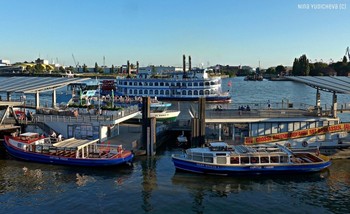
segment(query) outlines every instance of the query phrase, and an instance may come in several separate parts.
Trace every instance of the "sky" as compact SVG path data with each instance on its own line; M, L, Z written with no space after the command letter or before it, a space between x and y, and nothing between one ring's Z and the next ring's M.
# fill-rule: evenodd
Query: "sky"
M225 0L0 0L0 59L8 59L12 62L35 61L39 57L65 65L75 65L73 58L80 65L94 66L95 62L106 66L126 64L128 59L132 64L139 60L140 66L155 65L182 66L182 54L192 57L192 66L225 65L249 65L253 67L261 66L263 68L280 65L291 66L294 60L304 54L313 62L321 60L325 62L338 61L344 56L346 47L350 46L350 0Z

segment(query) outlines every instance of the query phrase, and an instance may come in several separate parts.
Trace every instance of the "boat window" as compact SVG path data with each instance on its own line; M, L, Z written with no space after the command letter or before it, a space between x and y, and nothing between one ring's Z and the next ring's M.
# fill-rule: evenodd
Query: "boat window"
M192 83L190 81L188 84L189 87L192 87Z
M155 95L158 95L158 90L155 90Z
M132 84L132 82L128 82L128 85L131 86Z
M164 86L164 83L162 82L160 82L160 86Z
M139 84L136 82L134 82L134 86L137 86Z
M226 164L226 156L224 157L217 157L217 164Z
M211 85L215 85L215 82L213 81L210 82Z
M241 164L249 164L249 157L241 157Z
M199 154L194 153L192 154L193 156L193 160L198 161L203 161L203 158L201 153Z
M176 86L180 87L181 85L181 83L176 83Z
M159 85L158 82L155 82L154 85L157 86Z
M153 90L149 90L149 94L152 95L153 94Z
M194 95L198 95L198 91L196 90L194 90Z
M231 157L230 160L231 164L239 164L239 158L237 157Z
M170 91L169 93L169 90L166 90L165 93L167 95L169 95Z
M184 89L182 92L182 95L186 95L186 91Z
M270 158L270 162L273 163L278 163L279 161L279 157L275 156L271 157Z
M205 82L205 85L208 86L210 85L210 82Z
M183 87L186 87L186 83L184 81L182 84Z
M174 84L172 81L171 86L175 86L175 82Z
M257 157L251 157L251 163L254 164L260 163L259 162L259 158Z
M130 89L129 92L129 94L132 94L132 89Z
M139 82L139 84L138 82L139 86L143 86L142 85L143 82Z
M204 83L202 82L199 83L200 86L204 86Z
M198 83L196 82L195 81L194 86L198 86Z
M213 157L204 157L204 162L211 163L213 163Z
M129 82L124 82L124 85L127 85L128 83Z
M204 95L203 90L200 90L200 95Z
M163 95L164 95L164 90L160 90L160 94Z
M144 92L145 96L146 94L147 96L148 92L147 88Z
M140 89L139 92L139 94L143 94L142 91L142 89Z
M209 90L205 90L205 95L209 95L210 94Z
M288 156L280 156L280 162L283 163L288 163Z
M167 82L166 81L165 86L169 86L169 83Z
M150 81L149 86L153 86L153 82L151 82Z
M263 163L269 163L269 158L267 157L260 157L260 162Z

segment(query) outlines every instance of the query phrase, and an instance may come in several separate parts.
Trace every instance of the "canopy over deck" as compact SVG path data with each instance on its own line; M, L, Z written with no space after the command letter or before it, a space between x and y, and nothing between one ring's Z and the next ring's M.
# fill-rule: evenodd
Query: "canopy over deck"
M99 139L91 140L87 140L71 138L69 139L55 143L53 146L58 147L73 148L80 149L87 146L95 143L99 141Z
M339 93L344 94L350 94L350 77L340 76L321 76L323 77L315 76L316 77L310 76L286 76L286 78L295 81L307 84L308 85L317 89L323 90L323 91Z
M52 90L63 87L71 83L82 82L91 78L73 78L51 77L11 77L9 78L5 78L1 80L0 81L0 92L4 92L27 93L34 93L47 91Z

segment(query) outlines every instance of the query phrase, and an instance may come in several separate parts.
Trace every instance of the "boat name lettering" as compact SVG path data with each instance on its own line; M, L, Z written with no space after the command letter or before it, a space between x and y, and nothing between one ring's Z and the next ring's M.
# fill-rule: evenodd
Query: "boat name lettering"
M196 165L199 166L210 168L219 168L217 166L209 165L197 163Z

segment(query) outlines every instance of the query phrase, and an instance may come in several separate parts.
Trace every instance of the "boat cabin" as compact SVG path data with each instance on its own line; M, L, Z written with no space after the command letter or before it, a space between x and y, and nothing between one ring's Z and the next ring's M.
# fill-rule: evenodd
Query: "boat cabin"
M322 160L316 158L310 154L306 153L295 153L291 152L288 148L278 145L274 146L263 146L249 147L241 145L235 146L231 146L226 143L222 142L215 142L210 144L208 148L198 148L188 149L186 152L187 158L194 161L206 163L211 164L234 165L257 165L255 166L264 165L289 164L297 163L316 162L321 162Z

